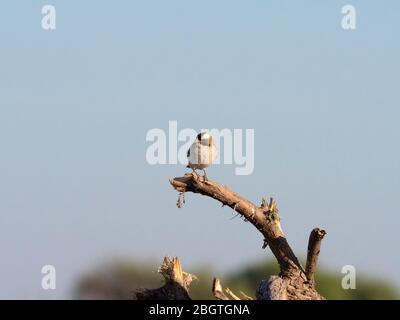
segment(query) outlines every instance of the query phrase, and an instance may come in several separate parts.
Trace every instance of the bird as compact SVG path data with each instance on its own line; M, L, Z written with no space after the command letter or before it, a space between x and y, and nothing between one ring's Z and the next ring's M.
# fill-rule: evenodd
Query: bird
M191 168L196 175L196 170L199 169L204 172L204 180L208 180L205 168L209 167L213 163L217 157L218 152L216 147L213 141L213 137L207 132L202 132L197 135L195 140L187 152L188 163L187 168Z

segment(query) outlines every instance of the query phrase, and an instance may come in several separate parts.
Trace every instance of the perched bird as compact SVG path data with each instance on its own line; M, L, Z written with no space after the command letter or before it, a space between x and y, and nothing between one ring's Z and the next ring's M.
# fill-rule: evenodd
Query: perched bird
M205 180L207 180L207 176L205 170L209 166L214 162L217 156L217 149L210 134L206 132L202 132L197 135L196 139L187 152L188 163L187 167L192 169L196 174L196 169L200 169L203 170Z

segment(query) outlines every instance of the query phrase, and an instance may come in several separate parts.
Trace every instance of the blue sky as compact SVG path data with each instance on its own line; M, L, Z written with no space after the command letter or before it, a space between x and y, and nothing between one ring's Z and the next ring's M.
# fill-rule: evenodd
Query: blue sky
M2 252L0 298L68 298L73 280L82 272L107 259L118 256L161 259L165 255L179 255L187 269L212 261L217 270L234 269L253 260L273 255L261 249L262 237L253 228L239 219L231 220L231 209L221 209L213 200L187 194L184 210L175 207L177 197L167 180L186 171L182 165L150 166L146 161L146 133L153 128L168 129L168 120L177 120L179 128L250 128L255 130L255 172L249 176L235 176L233 166L216 165L208 171L209 177L218 180L257 203L263 195L275 197L281 210L282 226L298 256L305 255L309 232L317 225L329 231L321 252L321 263L339 273L342 266L352 264L360 271L394 278L399 283L400 258L397 254L399 215L398 193L400 189L399 108L400 5L398 1L56 1L3 1L0 12L0 248ZM41 266L52 263L57 268L57 291L45 292L40 288ZM344 31L341 27L341 6L351 4L357 8L357 31ZM57 11L57 30L48 32L41 29L41 6L53 4ZM224 240L215 241L222 233Z

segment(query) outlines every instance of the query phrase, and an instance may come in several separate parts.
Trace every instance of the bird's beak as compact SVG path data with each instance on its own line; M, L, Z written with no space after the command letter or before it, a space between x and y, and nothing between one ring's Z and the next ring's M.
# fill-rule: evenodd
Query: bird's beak
M213 146L212 145L212 137L210 137L209 140L209 147Z

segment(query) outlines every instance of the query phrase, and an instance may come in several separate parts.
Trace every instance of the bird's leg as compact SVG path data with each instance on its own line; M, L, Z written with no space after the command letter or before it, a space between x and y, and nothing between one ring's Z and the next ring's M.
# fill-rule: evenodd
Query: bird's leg
M197 180L199 175L198 174L196 171L196 169L192 168L193 172L193 173L195 176L196 180Z
M204 181L208 181L208 179L205 169L203 169L204 175Z

